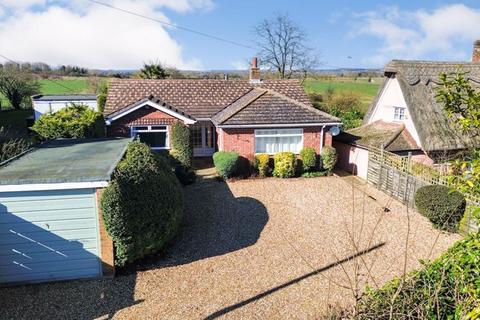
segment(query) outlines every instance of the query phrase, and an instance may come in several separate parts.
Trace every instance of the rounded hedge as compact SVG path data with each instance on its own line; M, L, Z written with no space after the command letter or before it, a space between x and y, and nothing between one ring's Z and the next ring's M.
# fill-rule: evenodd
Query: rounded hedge
M43 139L71 138L89 138L104 137L106 132L104 118L102 114L93 110L88 106L81 104L72 104L54 113L43 114L32 126L32 130L39 134Z
M415 195L415 204L419 212L426 217L438 228L449 231L455 231L458 229L458 225L464 214L466 206L466 201L464 195L445 186L437 185L428 185L418 189Z
M307 171L311 171L315 169L317 164L317 155L314 148L312 147L304 147L300 152L300 157L302 162L303 170L309 172Z
M274 155L274 168L273 175L276 177L285 178L289 178L295 176L296 159L296 155L291 152L281 152Z
M124 158L118 165L114 174L114 179L103 192L101 199L101 206L106 230L113 240L115 245L115 261L117 265L123 266L147 255L159 251L175 235L183 213L183 195L179 182L166 162L160 157L156 157L146 144L135 141L129 144Z
M256 170L257 170L260 177L266 177L270 174L271 170L269 165L270 161L270 155L265 153L255 154L255 160L254 165Z
M218 151L213 154L213 161L216 169L219 175L224 178L229 178L235 175L237 169L239 154L235 152Z
M177 121L172 124L172 150L171 154L184 168L189 169L191 166L193 153L192 144L190 138L190 131L188 127L182 123Z
M330 146L323 146L321 154L321 159L323 168L330 173L332 172L336 165L338 156L335 148L334 148Z

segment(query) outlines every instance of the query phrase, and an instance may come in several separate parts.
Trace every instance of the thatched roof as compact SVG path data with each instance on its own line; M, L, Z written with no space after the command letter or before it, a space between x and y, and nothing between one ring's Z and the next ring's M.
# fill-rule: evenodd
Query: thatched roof
M469 73L465 76L473 86L480 88L480 63L456 62L403 61L399 60L393 60L385 66L385 80L376 98L373 102L365 117L365 122L369 119L389 78L396 78L400 85L412 120L418 133L423 151L430 152L452 150L457 150L480 147L480 130L476 131L462 132L452 120L448 118L442 106L438 104L435 97L439 82L439 74L444 73L450 73L458 71Z
M403 124L399 123L388 123L380 120L341 133L335 140L359 146L380 148L382 147L386 150L391 152L410 151L419 150L420 148L415 142L415 141Z

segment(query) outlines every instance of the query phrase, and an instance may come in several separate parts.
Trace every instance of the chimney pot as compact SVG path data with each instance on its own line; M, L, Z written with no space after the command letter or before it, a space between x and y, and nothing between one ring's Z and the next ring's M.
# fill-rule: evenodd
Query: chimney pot
M472 58L472 62L476 63L480 63L480 40L476 40L474 43Z
M254 84L257 83L257 84L261 82L260 75L260 69L258 68L258 64L257 57L254 57L252 60L252 64L250 70L250 83Z

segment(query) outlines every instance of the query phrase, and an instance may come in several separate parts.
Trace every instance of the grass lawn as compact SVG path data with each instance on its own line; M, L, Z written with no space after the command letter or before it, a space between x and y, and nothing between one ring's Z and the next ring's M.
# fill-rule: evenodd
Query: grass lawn
M374 82L370 82L366 79L360 78L355 81L353 78L345 78L335 77L337 78L313 79L307 79L303 85L308 94L312 92L319 93L324 93L330 88L340 92L355 92L359 94L361 98L362 108L361 112L365 112L376 95L379 88L381 79L374 79Z
M54 80L43 79L39 80L40 86L40 90L39 94L74 94L91 93L92 89L90 88L88 78L84 77L67 77L60 79L52 79ZM9 103L7 99L0 93L0 106L4 109L9 107Z

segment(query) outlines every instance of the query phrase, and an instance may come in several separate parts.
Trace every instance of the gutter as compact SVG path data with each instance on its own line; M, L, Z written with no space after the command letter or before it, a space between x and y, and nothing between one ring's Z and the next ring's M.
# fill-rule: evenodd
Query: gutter
M341 126L342 122L331 122L327 123L301 123L279 124L264 124L242 125L219 125L216 127L225 129L232 128L277 128L298 127L313 127L320 126L324 128L324 127L329 126Z

